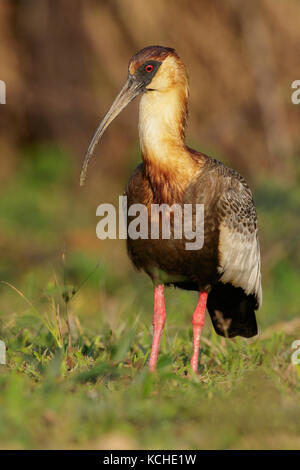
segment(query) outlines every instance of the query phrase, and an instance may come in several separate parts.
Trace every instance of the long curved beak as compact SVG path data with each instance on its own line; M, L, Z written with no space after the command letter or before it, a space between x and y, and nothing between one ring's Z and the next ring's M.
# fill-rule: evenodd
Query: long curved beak
M144 87L143 83L136 81L132 76L128 76L127 80L124 85L120 92L114 101L98 127L93 137L85 154L80 176L80 186L82 186L85 182L88 164L98 142L109 125L120 113L132 100L142 92Z

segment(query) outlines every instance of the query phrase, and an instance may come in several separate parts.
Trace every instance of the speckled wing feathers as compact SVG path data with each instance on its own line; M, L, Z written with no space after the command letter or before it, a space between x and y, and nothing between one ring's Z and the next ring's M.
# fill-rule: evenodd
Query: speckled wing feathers
M230 283L236 287L241 287L247 295L254 294L257 302L257 308L260 307L262 299L260 265L260 250L257 231L257 218L251 192L243 178L235 172L234 175L228 177L227 189L220 198L217 208L220 222L219 251L219 263L218 270L221 275L220 280L224 283Z

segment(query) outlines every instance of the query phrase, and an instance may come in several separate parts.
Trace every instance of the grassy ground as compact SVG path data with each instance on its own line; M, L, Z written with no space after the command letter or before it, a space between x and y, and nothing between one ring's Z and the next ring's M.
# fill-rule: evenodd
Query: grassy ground
M263 448L300 448L300 367L291 363L292 341L300 339L299 302L299 256L297 246L300 193L296 187L287 189L277 182L265 180L257 184L256 193L263 249L264 306L258 315L260 335L252 340L237 339L228 341L215 335L208 318L202 340L200 377L188 377L192 343L191 314L196 301L196 294L173 290L167 290L166 300L168 320L162 344L157 375L149 375L145 366L151 342L152 291L149 280L133 272L125 257L125 247L119 242L99 242L95 236L95 198L74 189L74 174L69 157L50 148L41 148L31 154L17 176L3 188L0 203L3 224L0 239L4 255L1 260L1 283L0 336L7 344L7 366L0 366L0 448L176 448L187 449L220 448L248 449Z

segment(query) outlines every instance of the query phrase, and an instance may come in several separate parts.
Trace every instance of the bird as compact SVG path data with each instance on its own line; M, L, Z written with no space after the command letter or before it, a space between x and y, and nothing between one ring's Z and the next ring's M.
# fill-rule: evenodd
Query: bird
M146 208L149 225L151 220L151 206L156 205L167 205L170 209L166 216L173 229L170 239L163 238L160 231L157 238L127 238L127 252L135 268L147 274L153 282L154 295L153 334L149 365L150 372L156 371L161 337L166 320L165 287L175 287L199 293L198 302L192 316L193 348L190 364L192 373L199 374L199 362L200 340L207 310L216 333L226 338L238 336L249 338L257 334L256 311L260 308L262 300L260 248L258 236L257 215L251 191L243 176L216 159L189 147L185 142L185 133L187 120L189 89L187 69L174 48L159 46L148 46L133 55L129 62L127 80L97 129L85 154L80 177L80 185L84 184L89 161L101 136L112 121L135 98L141 94L139 109L139 138L141 150L141 162L133 172L128 182L124 193L130 205L141 204ZM186 249L186 238L174 236L174 205L181 207L188 205L203 205L203 246L195 250ZM195 227L195 212L191 219Z

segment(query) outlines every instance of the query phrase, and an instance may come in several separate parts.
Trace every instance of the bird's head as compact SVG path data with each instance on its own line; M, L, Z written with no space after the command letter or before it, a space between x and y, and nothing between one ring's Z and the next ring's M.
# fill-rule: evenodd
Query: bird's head
M136 97L141 94L155 92L164 93L177 86L184 87L187 96L187 75L184 65L176 53L174 49L160 46L150 46L141 50L130 59L129 63L127 80L98 127L85 155L80 178L80 184L83 185L85 181L88 163L99 140L108 126L125 107Z
M171 87L173 87L186 78L186 72L183 64L174 49L158 46L149 46L140 51L131 58L128 69L128 77L132 77L135 82L141 84L142 92L146 92L157 91L162 92L167 90Z

